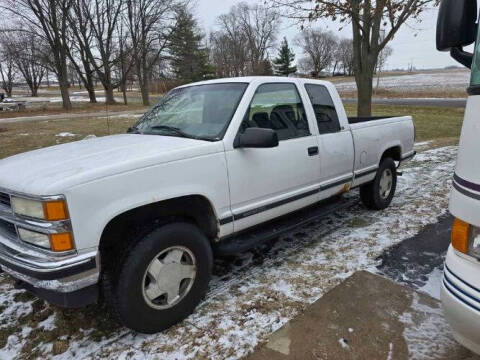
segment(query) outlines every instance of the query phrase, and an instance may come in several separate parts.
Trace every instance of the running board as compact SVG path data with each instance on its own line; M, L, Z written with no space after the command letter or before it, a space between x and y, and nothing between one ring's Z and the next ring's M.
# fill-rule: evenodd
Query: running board
M262 243L310 222L326 216L338 211L343 210L352 206L358 202L357 198L346 199L342 197L334 197L303 209L288 214L263 224L258 225L252 228L224 239L215 244L213 248L215 255L222 256L233 255L247 251Z

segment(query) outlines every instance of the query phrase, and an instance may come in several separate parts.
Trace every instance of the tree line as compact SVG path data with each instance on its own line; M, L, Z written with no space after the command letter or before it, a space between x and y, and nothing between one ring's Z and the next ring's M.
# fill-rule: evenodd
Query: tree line
M371 96L373 73L381 67L391 52L386 46L400 26L410 17L418 17L425 5L433 0L382 1L364 0L314 0L314 7L309 7L310 1L297 0L293 2L280 0L260 1L256 4L240 3L232 7L228 13L219 16L215 27L207 37L198 25L189 0L0 0L0 11L5 21L0 33L0 71L2 88L9 96L16 78L22 77L35 97L42 82L55 78L60 89L64 109L72 108L68 87L74 82L82 85L88 93L91 102L96 102L95 85L100 82L105 92L105 102L115 104L114 89L123 92L123 102L127 102L127 84L138 84L143 104L148 105L151 83L161 79L168 79L177 84L219 77L280 74L287 75L298 72L316 77L327 71L355 75L360 100L367 103L362 112L369 112L366 96ZM285 38L277 45L282 17L290 17L311 22L326 16L343 23L352 22L354 39L340 39L334 33L311 26L302 27L294 41L301 52L297 62L291 47ZM379 34L381 26L392 28L383 39Z

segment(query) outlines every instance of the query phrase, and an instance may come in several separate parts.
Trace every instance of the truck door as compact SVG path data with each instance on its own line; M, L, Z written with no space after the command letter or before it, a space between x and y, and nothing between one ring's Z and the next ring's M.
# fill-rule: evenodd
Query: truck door
M318 142L309 127L302 100L294 83L265 83L258 86L238 132L242 133L248 127L270 128L276 131L279 139L279 146L272 148L236 148L226 152L230 187L231 205L234 221L234 231L238 231L306 206L318 200L318 174L320 170L320 164L318 160Z
M319 171L319 177L322 190L320 194L321 199L328 197L340 191L350 184L353 174L354 150L353 140L349 129L342 128L337 111L331 96L327 88L323 85L306 83L305 89L309 97L315 116L318 127L319 160L321 164Z

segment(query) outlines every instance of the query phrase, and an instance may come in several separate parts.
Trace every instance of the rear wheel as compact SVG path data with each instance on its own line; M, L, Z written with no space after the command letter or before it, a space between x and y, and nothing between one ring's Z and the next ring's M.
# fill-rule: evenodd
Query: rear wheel
M397 175L395 162L390 158L386 158L381 161L379 168L373 181L360 187L360 194L362 202L367 208L375 210L382 210L389 206L395 193L397 180Z
M211 275L213 259L212 252L208 239L194 224L180 222L163 225L144 236L133 248L128 251L120 265L118 274L113 274L113 284L110 298L120 321L126 326L134 330L144 333L154 333L165 329L184 319L193 312L195 308L205 295Z

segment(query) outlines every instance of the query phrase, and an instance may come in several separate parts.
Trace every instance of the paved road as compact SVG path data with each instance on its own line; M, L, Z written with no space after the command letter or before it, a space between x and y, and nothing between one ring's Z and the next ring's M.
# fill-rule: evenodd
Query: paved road
M385 98L373 98L372 100L374 104L391 105L400 105L429 106L452 107L465 107L466 103L466 99L454 98L449 99L447 98L402 98L393 98L389 99ZM346 103L357 103L357 99L351 98L346 98L342 100Z

